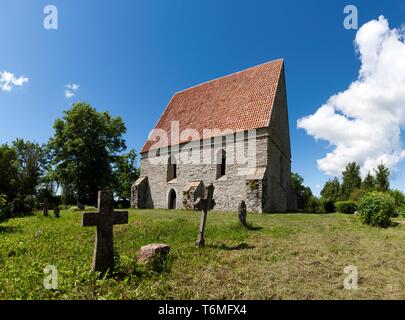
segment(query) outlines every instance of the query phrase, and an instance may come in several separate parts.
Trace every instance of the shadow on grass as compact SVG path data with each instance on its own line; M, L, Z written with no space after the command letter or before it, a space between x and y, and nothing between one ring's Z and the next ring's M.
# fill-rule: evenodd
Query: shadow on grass
M248 250L253 249L256 247L245 243L242 243L236 246L228 246L224 244L220 244L206 245L206 247L210 248L223 250L230 251Z
M402 225L405 225L405 221L393 221L391 222L389 227L394 227L394 228L398 227Z
M256 226L252 225L254 224L248 223L247 224L243 226L245 228L250 231L259 231L263 229L263 227Z
M0 234L13 233L19 232L21 229L20 227L10 226L1 226L0 224Z

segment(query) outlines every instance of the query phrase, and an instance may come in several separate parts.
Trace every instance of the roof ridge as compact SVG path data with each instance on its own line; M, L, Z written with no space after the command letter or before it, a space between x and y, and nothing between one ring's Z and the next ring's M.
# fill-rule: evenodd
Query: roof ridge
M175 96L195 88L217 81L230 77L234 76L252 69L258 68L265 65L272 64L278 62L284 62L284 58L279 58L274 60L273 60L262 63L258 65L252 66L239 71L212 79L201 83L182 90L175 92L174 95Z

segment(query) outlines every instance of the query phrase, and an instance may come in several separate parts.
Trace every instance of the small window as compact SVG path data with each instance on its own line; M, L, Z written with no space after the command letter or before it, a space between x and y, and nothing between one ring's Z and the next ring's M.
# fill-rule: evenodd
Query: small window
M177 166L175 157L171 156L170 156L168 160L167 171L167 181L170 181L177 178Z
M226 153L224 150L220 150L217 155L217 179L218 179L226 175Z

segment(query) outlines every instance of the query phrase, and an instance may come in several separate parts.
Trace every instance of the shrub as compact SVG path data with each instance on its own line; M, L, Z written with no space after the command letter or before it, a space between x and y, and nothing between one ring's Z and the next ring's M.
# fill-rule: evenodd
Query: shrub
M355 189L351 194L349 198L349 200L350 200L356 203L361 200L361 198L365 196L369 191L368 191L365 189Z
M30 195L26 196L18 196L14 199L11 202L10 208L12 213L15 215L19 215L32 214L37 206L36 200L34 196Z
M405 194L399 190L390 190L389 193L394 200L395 201L396 211L399 212L405 212L404 210L405 208Z
M388 227L391 223L390 219L395 213L395 201L390 195L386 193L372 192L363 197L359 202L358 209L361 221L365 224L378 227Z
M321 204L320 204L322 212L328 213L332 213L336 212L336 207L335 209L334 201L330 199L323 199L325 198L321 199Z
M84 211L95 212L98 210L96 207L90 206L85 206L85 210ZM72 212L80 212L84 210L79 210L78 206L70 206L68 210Z
M0 217L1 217L6 213L7 205L7 196L3 194L0 194Z
M355 202L353 201L340 201L335 203L336 210L339 212L347 214L354 214L356 211L357 210L357 206Z
M311 196L308 200L307 204L303 211L303 212L312 213L317 213L321 212L321 208L319 199L313 196Z

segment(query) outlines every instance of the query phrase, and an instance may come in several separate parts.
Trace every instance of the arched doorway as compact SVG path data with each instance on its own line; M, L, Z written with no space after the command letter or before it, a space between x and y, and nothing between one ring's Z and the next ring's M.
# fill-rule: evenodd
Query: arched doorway
M168 208L171 210L176 209L176 193L174 189L171 189L168 196Z

